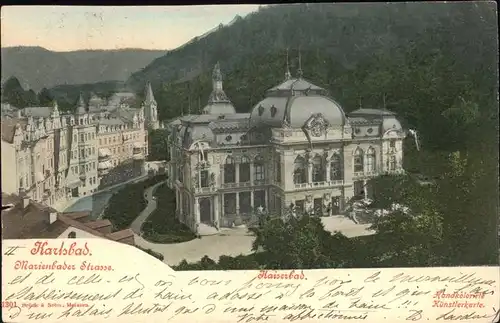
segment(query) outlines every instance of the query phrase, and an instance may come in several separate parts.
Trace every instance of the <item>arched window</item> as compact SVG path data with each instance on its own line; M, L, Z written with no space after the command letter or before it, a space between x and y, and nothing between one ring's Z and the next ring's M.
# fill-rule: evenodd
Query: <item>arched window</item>
M376 153L374 148L370 147L367 152L366 161L367 171L369 172L373 172L375 171L376 161Z
M243 156L241 160L241 162L239 166L239 181L244 183L246 182L250 182L250 160L248 157L244 156Z
M354 172L363 172L364 168L363 166L364 162L364 156L363 151L359 148L357 148L354 154Z
M321 182L325 180L325 171L323 165L323 159L319 156L315 156L312 161L313 166L312 168L312 172L313 182Z
M72 239L76 238L76 233L73 231L72 231L68 234L68 238Z
M235 165L234 160L232 157L228 156L226 159L224 166L224 183L234 183L235 181Z
M396 169L396 156L392 155L391 157L390 155L389 164L389 170L391 171L395 171Z
M299 156L295 159L294 164L294 184L299 184L306 183L307 181L307 175L306 177L307 171L307 167L306 162L304 158L300 156Z
M255 180L260 181L265 180L265 173L264 162L263 158L259 155L254 159L254 166Z
M339 154L335 153L332 157L330 163L330 180L334 181L337 180L342 180L342 171L341 158Z

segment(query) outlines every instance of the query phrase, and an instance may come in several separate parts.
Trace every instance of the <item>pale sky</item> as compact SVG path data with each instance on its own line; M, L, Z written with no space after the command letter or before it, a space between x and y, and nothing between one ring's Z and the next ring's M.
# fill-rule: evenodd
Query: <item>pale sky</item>
M121 48L172 49L177 47L217 26L221 23L228 24L237 14L244 16L258 9L258 5L214 5L210 6L138 6L134 7L92 6L1 6L1 47L20 46L40 46L53 51L69 51L81 49L117 49Z

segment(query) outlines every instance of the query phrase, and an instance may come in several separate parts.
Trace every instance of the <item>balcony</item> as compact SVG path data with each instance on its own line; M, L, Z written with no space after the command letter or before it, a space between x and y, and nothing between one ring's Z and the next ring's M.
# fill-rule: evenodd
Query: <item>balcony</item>
M197 187L195 188L194 189L195 193L213 193L217 191L217 188L215 187Z
M109 159L111 155L111 153L109 149L105 148L99 148L98 153L98 157L99 161L104 161Z
M87 177L85 173L81 173L79 176L79 178L81 181L85 181Z
M221 188L235 188L250 187L252 186L251 182L240 182L236 183L223 183L221 184Z
M110 161L100 161L98 165L98 176L102 177L103 176L109 173L109 170L114 167L113 166Z
M307 189L316 188L333 187L345 185L343 180L335 180L333 181L325 181L319 182L305 183L293 184L295 185L295 189Z

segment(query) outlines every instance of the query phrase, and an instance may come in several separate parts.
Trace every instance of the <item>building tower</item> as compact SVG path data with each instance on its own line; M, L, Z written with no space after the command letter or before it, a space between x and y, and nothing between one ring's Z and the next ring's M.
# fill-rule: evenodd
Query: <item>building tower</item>
M157 112L157 103L154 97L150 82L148 81L145 88L145 98L142 107L144 110L145 120L146 124L146 128L155 130L159 128L159 124Z

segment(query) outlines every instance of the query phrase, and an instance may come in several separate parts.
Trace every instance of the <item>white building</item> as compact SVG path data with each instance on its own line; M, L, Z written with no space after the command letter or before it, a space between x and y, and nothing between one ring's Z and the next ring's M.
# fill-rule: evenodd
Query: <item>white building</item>
M129 100L132 95L120 93L112 96L108 102L92 94L87 105L80 94L74 114L64 114L59 111L57 104L51 107L32 107L17 110L2 104L2 139L1 143L2 161L2 192L9 194L17 194L51 206L69 199L95 193L104 183L111 184L125 180L118 175L125 173L131 168L143 170L143 163L148 153L148 125L157 125L157 107L149 84L145 90L150 92L147 100L140 109L131 108L123 99ZM146 118L144 109L148 111Z
M213 70L213 91L202 114L182 116L169 123L169 146L171 158L169 165L169 186L176 191L177 213L180 220L195 230L203 223L217 228L238 225L248 220L253 213L265 211L279 215L289 210L293 213L303 212L323 216L337 214L343 209L345 201L356 195L370 195L370 190L366 185L368 179L381 173L402 172L402 141L406 135L394 113L386 110L358 109L347 116L336 101L328 96L325 90L303 78L300 68L295 79L287 71L283 82L268 90L264 99L253 107L250 113L237 113L230 100L224 92L221 72L218 63Z

